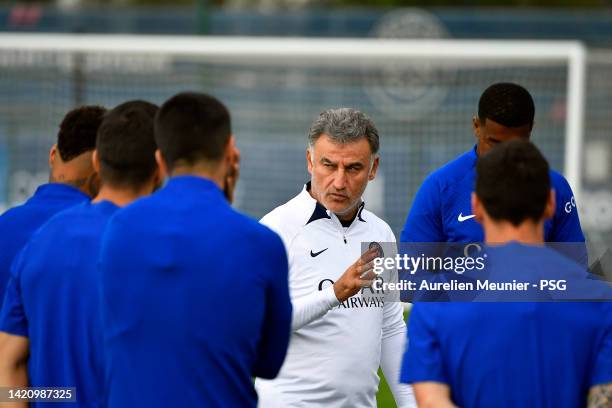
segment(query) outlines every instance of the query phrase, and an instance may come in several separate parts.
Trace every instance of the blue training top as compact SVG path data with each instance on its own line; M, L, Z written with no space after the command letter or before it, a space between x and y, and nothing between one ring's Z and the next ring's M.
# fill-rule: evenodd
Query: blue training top
M118 207L106 200L96 204L84 203L62 212L53 217L34 234L15 262L7 290L5 302L0 318L0 331L29 338L30 352L28 372L31 387L75 387L77 404L67 402L63 404L53 403L54 406L79 407L102 407L104 403L104 379L100 302L100 279L97 261L103 232L108 220Z
M291 306L288 289L288 262L282 240L266 227L232 209L216 184L204 178L192 176L172 177L166 186L154 194L122 209L113 217L104 236L100 262L103 282L103 315L109 407L183 407L204 406L255 407L258 402L252 377L272 378L276 376L285 357L290 334Z
M585 406L589 387L612 382L612 302L516 302L479 302L415 303L411 312L408 331L409 345L402 364L401 381L406 383L439 382L449 385L453 402L458 406L476 408L482 407L569 408ZM487 253L497 259L496 263L509 278L537 274L538 269L548 265L557 275L572 276L584 275L584 268L549 248L511 243L503 246L487 248Z
M10 267L16 255L28 241L33 233L50 218L58 212L85 201L89 200L89 197L77 189L69 185L56 183L50 183L39 186L33 196L21 205L10 209L0 216L0 305L4 296L6 286L10 276Z
M416 195L400 236L400 242L451 242L468 243L485 241L482 226L474 220L471 207L471 194L475 189L477 155L475 147L434 172L426 178ZM555 171L550 171L551 186L556 192L556 210L553 218L545 222L545 241L552 242L584 243L585 239L581 227L574 197L570 186L563 176ZM586 266L587 262L587 253L585 246L567 248L574 260Z

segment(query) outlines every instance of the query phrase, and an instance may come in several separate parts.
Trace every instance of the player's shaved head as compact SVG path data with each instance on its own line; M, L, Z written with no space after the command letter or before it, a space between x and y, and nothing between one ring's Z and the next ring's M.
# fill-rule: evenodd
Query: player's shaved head
M192 166L199 162L212 163L218 162L223 158L225 150L231 135L231 124L229 111L222 102L211 96L202 93L184 92L176 95L164 103L157 114L155 122L155 136L158 147L170 171L178 165Z
M487 88L483 93L480 98L478 106L478 116L482 123L488 119L492 120L502 126L515 128L527 125L531 128L533 126L535 110L534 102L531 95L525 88L520 85L512 83L495 83Z
M509 221L512 225L517 226L527 219L538 223L543 217L551 189L551 185L548 162L535 145L528 141L514 140L500 144L478 159L476 170L476 184L475 193L489 216L495 221Z
M154 119L158 109L156 105L140 100L136 100L122 103L107 113L99 129L96 148L100 167L100 176L103 183L108 183L115 187L127 187L138 189L152 178L157 169L155 158L156 145L154 135Z

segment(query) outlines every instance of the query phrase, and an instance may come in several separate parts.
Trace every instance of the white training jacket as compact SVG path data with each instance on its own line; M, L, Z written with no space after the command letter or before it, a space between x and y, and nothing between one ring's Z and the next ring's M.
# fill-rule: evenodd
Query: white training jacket
M398 383L406 336L402 305L398 302L385 302L384 296L373 296L370 290L363 297L361 292L341 303L337 300L332 285L362 253L362 242L395 242L394 234L385 222L361 206L356 218L348 228L343 227L338 218L310 196L308 183L299 195L262 218L261 222L279 234L286 247L289 263L289 285L293 308L292 333L287 357L277 378L273 380L257 379L255 383L261 408L313 407L351 407L376 407L376 395L379 383L377 371L381 366L399 408L416 406L410 386Z

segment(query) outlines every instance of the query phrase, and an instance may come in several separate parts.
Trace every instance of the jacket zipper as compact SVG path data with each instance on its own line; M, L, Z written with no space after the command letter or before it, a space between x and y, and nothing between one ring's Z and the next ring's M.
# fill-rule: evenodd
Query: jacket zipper
M336 215L330 212L330 214L333 214L334 224L335 222L336 227L340 228L340 231L344 244L348 243L346 236L348 232L352 227L353 229L353 225L356 221L356 218L346 230L345 229Z

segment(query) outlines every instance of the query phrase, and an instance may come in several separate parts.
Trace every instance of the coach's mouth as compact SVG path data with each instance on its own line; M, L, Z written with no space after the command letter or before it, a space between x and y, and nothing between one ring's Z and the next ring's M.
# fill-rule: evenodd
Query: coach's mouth
M343 201L348 200L348 196L340 194L334 193L328 193L328 195L327 196L333 200L338 201Z

